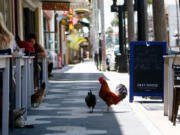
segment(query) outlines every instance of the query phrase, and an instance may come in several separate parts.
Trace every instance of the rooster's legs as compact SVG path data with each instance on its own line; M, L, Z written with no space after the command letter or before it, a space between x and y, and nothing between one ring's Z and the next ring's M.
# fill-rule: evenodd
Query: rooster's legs
M91 108L90 113L93 113L93 108Z

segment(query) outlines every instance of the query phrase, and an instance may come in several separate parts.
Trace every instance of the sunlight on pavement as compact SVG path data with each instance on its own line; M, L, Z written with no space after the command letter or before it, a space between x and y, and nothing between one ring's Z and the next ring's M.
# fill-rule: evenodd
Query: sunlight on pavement
M70 80L64 81L58 81L50 80L49 83L63 83L61 84L68 83L73 83L86 82L99 82L97 77L97 80L78 80L68 81Z
M84 135L99 134L105 134L108 132L105 130L94 130L86 129L85 127L71 126L57 126L53 127L48 127L47 130L51 130L55 131L66 132L64 133L58 133L52 134L54 133L48 134L44 134L47 135Z
M96 67L94 63L95 62L86 62L86 64L82 63L75 65L77 66L72 66L74 67L66 72L67 73L78 73L76 72L81 73L90 73L88 72L93 73L99 73L99 72Z

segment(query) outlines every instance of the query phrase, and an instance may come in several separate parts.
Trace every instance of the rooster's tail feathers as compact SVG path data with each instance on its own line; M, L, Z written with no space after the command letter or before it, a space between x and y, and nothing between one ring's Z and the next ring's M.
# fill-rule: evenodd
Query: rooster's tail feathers
M120 101L124 99L127 95L127 89L125 85L121 84L119 84L116 88L116 89L118 92L118 94Z

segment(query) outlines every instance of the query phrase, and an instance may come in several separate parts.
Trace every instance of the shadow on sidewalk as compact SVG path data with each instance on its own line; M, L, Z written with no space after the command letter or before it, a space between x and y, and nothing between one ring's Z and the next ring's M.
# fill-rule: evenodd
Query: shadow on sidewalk
M28 112L28 123L34 125L34 128L30 129L24 128L19 129L15 129L10 135L123 135L121 127L115 115L116 112L109 113L105 113L106 107L105 103L99 98L98 94L100 86L98 79L101 76L105 76L101 73L90 73L92 74L84 73L56 73L53 78L50 79L55 81L53 83L49 81L48 92L42 103L38 108L31 108ZM88 113L89 111L85 103L85 97L90 89L95 94L97 98L97 102L96 106L94 110L95 113ZM127 113L123 111L117 113L121 114L122 113ZM63 83L63 80L68 81Z

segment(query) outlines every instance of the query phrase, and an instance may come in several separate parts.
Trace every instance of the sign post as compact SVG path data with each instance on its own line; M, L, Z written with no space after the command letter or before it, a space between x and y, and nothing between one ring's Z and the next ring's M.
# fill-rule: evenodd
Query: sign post
M130 47L130 92L129 101L132 102L134 96L159 96L163 97L164 71L164 61L163 57L166 53L166 42L131 42Z

